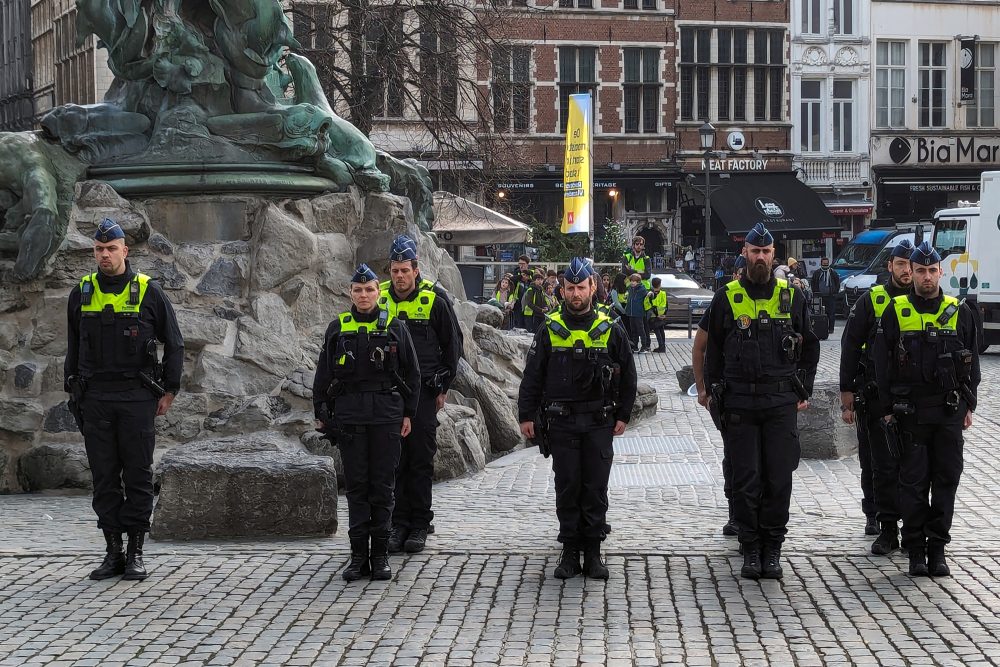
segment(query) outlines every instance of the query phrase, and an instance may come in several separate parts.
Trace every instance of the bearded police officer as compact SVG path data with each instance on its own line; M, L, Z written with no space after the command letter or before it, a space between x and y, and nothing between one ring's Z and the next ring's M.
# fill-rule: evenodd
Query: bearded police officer
M405 551L416 554L424 549L432 518L432 491L433 461L436 450L437 412L443 408L449 386L456 376L463 345L462 334L447 293L435 284L421 278L418 267L417 243L408 236L400 235L394 240L390 253L391 280L382 284L379 306L393 317L403 319L407 325L419 360L421 387L410 434L405 438L396 477L395 500L389 544L389 552Z
M843 333L841 347L840 383L842 415L844 421L857 427L863 496L862 509L866 517L865 535L880 535L872 544L871 550L874 555L887 555L899 547L897 525L900 518L898 504L899 459L890 450L885 438L877 391L874 363L876 349L884 354L881 344L881 317L893 298L909 292L913 280L910 259L914 246L908 238L895 245L888 261L889 279L883 284L876 284L853 306Z
M650 280L651 276L652 262L648 255L645 254L645 238L636 234L633 241L631 250L626 252L623 257L621 263L621 271L626 277L634 273L638 273L646 290L651 289L651 284Z
M938 285L941 278L940 255L925 241L912 252L913 288L910 293L896 297L881 317L886 354L875 354L879 397L891 440L897 441L900 453L899 500L903 523L901 546L908 551L910 576L949 576L949 569L945 556L945 546L949 541L956 493L963 466L963 430L971 427L980 377L976 319L970 307L943 293Z
M774 239L760 222L747 234L743 254L748 260L744 279L731 282L717 292L711 305L705 360L705 380L709 388L708 403L722 430L726 457L731 467L733 520L745 558L741 573L744 578L781 578L780 551L787 529L793 473L798 464L800 452L797 427L797 411L807 408L819 356L819 342L811 330L802 293L772 275L771 264L774 254Z
M122 228L113 220L105 219L95 233L94 253L99 270L85 277L71 292L68 301L68 347L64 367L66 390L72 397L70 405L83 434L93 481L93 506L108 546L103 563L89 575L91 579L100 580L122 575L124 579L139 580L148 577L143 561L144 534L149 530L154 494L152 469L154 445L154 416L166 414L180 386L183 358L183 341L173 310L161 287L146 275L132 271ZM157 340L164 344L162 364L157 350ZM127 551L123 553L122 532L128 535Z
M380 289L375 273L365 264L360 264L352 278L351 291L352 308L331 322L327 330L317 366L313 389L317 426L339 444L344 467L352 560L342 574L345 580L354 581L366 576L378 581L392 578L388 557L388 542L392 512L395 472L400 456L400 438L410 434L412 419L416 413L420 388L420 370L410 335L401 320L378 308Z
M623 329L605 314L592 308L592 297L596 290L592 268L581 258L574 258L565 273L564 304L559 312L547 318L544 326L538 329L529 352L519 392L518 409L521 432L528 439L540 439L540 449L551 452L555 476L556 506L560 528L558 538L564 547L554 576L565 580L583 572L587 577L607 579L610 574L601 557L600 544L606 532L607 490L613 456L612 436L624 433L635 400L637 379L629 341ZM581 549L584 555L583 568L580 564Z

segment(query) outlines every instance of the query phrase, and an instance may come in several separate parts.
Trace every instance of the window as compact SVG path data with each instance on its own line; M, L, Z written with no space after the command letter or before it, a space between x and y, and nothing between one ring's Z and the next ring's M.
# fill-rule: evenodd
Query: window
M596 47L564 47L559 47L559 86L560 108L560 131L565 132L567 126L569 109L569 98L570 94L587 93L595 94L597 86L596 75ZM596 98L594 104L596 108Z
M659 128L659 93L660 89L659 62L660 52L658 48L624 48L624 92L625 124L624 128L626 133L656 133Z
M295 2L292 11L293 31L296 38L302 46L304 51L325 50L332 48L333 44L333 29L331 17L331 4L316 4ZM310 59L314 55L310 53Z
M854 113L853 109L854 87L854 82L850 80L834 80L833 85L833 152L854 152Z
M855 17L854 4L855 0L833 0L834 10L834 33L838 35L851 35L855 34Z
M781 120L784 116L783 96L785 63L784 30L751 30L743 28L720 28L716 30L716 59L712 59L713 28L681 28L680 45L680 120L721 120L748 121L748 91L749 49L752 34L754 52L753 75L755 95L754 117L758 120Z
M426 116L443 117L454 115L457 111L458 83L457 44L455 36L456 31L450 27L457 22L444 10L437 9L433 15L429 12L421 16L419 57L420 67L420 113Z
M935 222L934 241L934 246L942 257L956 253L964 253L966 249L967 231L966 233L967 222L964 218L940 218Z
M495 47L493 54L493 109L494 129L499 132L527 132L529 127L531 95L530 70L531 48L527 46Z
M404 87L403 80L404 68L396 63L402 52L403 40L403 28L402 13L384 12L372 17L365 35L365 82L364 107L371 110L375 117L390 118L401 118L403 114Z
M967 106L967 127L996 127L996 93L996 44L979 43L977 47L976 70L976 100Z
M657 4L656 0L641 0L641 10L657 10ZM624 9L629 9L636 10L640 8L640 0L624 0Z
M593 0L559 0L559 7L562 8L593 8Z
M759 30L754 30L754 119L758 121L773 120L782 120L782 112L784 76L784 69L782 65L784 52L784 32L780 30ZM778 65L773 68L768 65Z
M876 126L880 128L903 128L905 124L905 58L907 43L903 41L878 41L876 51Z
M801 100L800 139L802 152L821 152L822 81L814 80L801 80Z
M822 0L798 0L801 4L801 17L802 15L801 30L802 33L816 35L821 34L822 8Z
M946 81L947 77L946 62L946 54L947 44L938 42L920 42L919 49L918 72L919 76L919 127L944 127L946 115Z

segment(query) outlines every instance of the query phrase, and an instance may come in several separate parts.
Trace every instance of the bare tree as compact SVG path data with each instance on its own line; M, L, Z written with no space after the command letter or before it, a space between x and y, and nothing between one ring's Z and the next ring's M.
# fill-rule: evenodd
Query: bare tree
M495 174L511 162L515 147L511 133L493 118L494 105L505 115L503 73L492 66L510 57L511 47L502 30L512 8L502 0L315 0L292 2L291 9L295 35L314 64L331 104L340 114L387 150L398 150L401 143L409 155L428 160L454 161L484 178L486 173ZM481 83L495 76L501 81L494 91ZM506 92L516 94L512 85Z

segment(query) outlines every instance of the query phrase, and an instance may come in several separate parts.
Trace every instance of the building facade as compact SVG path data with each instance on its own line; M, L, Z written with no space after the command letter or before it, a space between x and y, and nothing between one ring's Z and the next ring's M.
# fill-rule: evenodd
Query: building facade
M32 68L30 7L29 0L0 0L0 52L0 131L15 131L31 129L34 117L32 94L34 79Z
M1000 56L1000 14L996 2L968 0L964 2L893 2L873 0L871 4L874 63L874 103L871 110L871 154L876 207L874 224L928 220L937 209L956 204L960 200L977 201L981 171L1000 169L1000 134L998 116L997 60Z
M69 103L80 104L92 104L102 101L113 80L113 76L107 65L107 52L103 49L98 49L93 35L87 37L81 45L77 46L76 25L76 9L74 0L31 0L31 41L33 57L34 85L34 109L36 118L53 107Z
M826 234L827 238L804 241L795 251L798 257L836 254L836 247L867 226L873 210L871 164L869 149L871 89L871 4L866 0L792 0L790 5L792 38L791 115L793 126L791 145L795 155L794 166L799 177L819 194L839 224L839 229Z

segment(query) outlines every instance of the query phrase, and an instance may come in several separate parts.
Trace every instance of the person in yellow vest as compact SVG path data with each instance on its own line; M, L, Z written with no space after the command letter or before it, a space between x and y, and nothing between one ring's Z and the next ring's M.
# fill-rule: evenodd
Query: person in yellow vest
M436 433L438 423L437 412L444 407L449 387L456 376L463 347L463 336L448 295L442 288L422 278L419 271L416 241L405 235L400 235L393 242L389 253L391 281L383 284L378 306L394 317L405 319L416 349L420 368L421 386L419 399L410 434L405 438L396 477L395 498L389 544L390 554L402 551L416 553L424 549L433 521L432 502L433 460L437 450Z
M842 417L846 423L856 425L859 445L858 455L861 469L862 509L866 517L865 535L879 535L870 548L874 555L886 555L899 548L898 535L899 508L898 503L899 459L890 450L885 438L882 416L876 408L878 401L873 354L881 333L881 317L893 298L909 292L912 282L912 270L909 258L914 248L910 239L904 239L893 248L888 263L889 279L883 284L876 284L852 308L845 326L841 343L840 382Z
M360 264L353 275L350 288L352 308L329 323L317 365L313 388L313 398L317 429L326 433L339 445L344 468L348 507L351 560L341 575L347 582L369 577L373 580L391 579L388 550L396 472L401 450L401 439L409 435L417 407L420 390L420 371L412 339L403 321L378 308L380 290L376 274L365 264Z
M602 559L600 545L606 534L607 490L613 457L613 436L624 434L635 401L637 377L628 339L620 325L591 306L596 287L592 267L581 258L573 258L565 274L564 301L561 311L549 317L536 334L529 350L518 399L518 412L521 432L527 439L535 439L546 456L551 453L555 478L556 508L560 528L558 538L564 547L553 576L562 580L582 573L591 578L608 579L609 572Z
M913 272L913 291L894 298L882 317L884 352L874 351L880 408L889 429L887 438L896 440L900 451L899 500L903 523L901 545L908 551L910 576L947 576L951 573L945 557L945 546L950 540L955 498L963 466L963 431L972 425L980 379L978 328L971 307L940 291L941 257L926 240L910 256Z
M112 219L104 219L95 233L94 254L99 270L84 277L68 298L68 346L64 365L65 389L71 396L70 407L83 434L93 480L93 506L106 541L106 555L101 565L89 574L91 579L101 580L119 576L132 581L148 577L143 558L144 534L149 531L154 495L153 478L154 416L166 414L179 390L182 372L184 345L173 308L161 287L147 276L131 269L123 229ZM161 362L156 341L163 343L164 350ZM123 549L123 532L128 536L127 548Z
M534 333L542 323L548 310L548 306L545 296L544 285L545 275L537 270L533 276L532 282L523 295L521 301L522 312L525 329L530 333Z
M650 279L651 277L652 261L650 257L645 254L645 240L642 236L636 235L633 240L631 250L626 252L622 259L621 266L621 272L627 276L629 276L635 273L639 274L644 288L649 291L651 284Z
M662 281L660 277L653 277L651 281L652 290L645 295L645 304L647 323L645 338L645 346L649 348L649 333L651 329L657 339L658 347L653 350L654 353L665 353L665 334L664 329L666 325L667 310L668 306L666 292L661 289Z
M807 409L819 358L819 341L813 334L802 294L771 273L774 250L774 236L759 222L747 235L742 253L748 259L744 277L718 290L710 306L704 372L709 407L721 431L731 474L733 520L744 555L741 577L752 579L767 578L780 579L783 575L780 556L787 529L793 476L800 456L796 411Z

